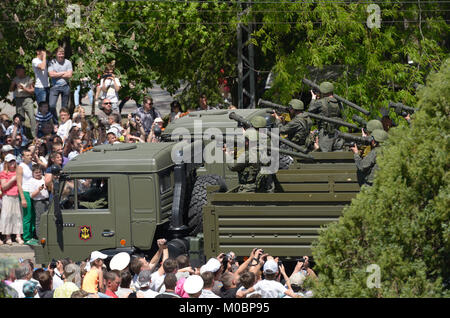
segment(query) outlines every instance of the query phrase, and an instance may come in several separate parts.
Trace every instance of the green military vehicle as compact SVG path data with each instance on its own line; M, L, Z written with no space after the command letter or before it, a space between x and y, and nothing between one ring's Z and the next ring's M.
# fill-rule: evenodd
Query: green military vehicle
M277 256L287 257L310 254L310 246L316 237L320 226L338 218L344 205L349 203L359 190L353 156L348 152L314 154L314 160L299 159L288 169L278 171L276 194L236 194L237 176L229 170L225 164L216 163L210 164L196 159L209 143L200 137L207 128L216 128L223 132L228 128L239 134L238 123L230 119L228 110L194 112L167 126L162 136L163 142L159 143L102 145L78 156L67 164L56 179L51 207L41 218L39 238L41 245L34 247L36 260L39 264L46 264L52 259L68 257L76 261L86 259L92 250L99 250L110 255L125 251L131 254L143 254L151 257L156 249L156 239L167 238L170 255L188 254L194 263L203 261L205 256L209 257L232 250L239 256L247 256L252 247L258 246ZM267 109L233 110L248 121L254 116L266 114ZM181 126L191 141L171 141ZM204 127L197 131L192 119L199 119Z

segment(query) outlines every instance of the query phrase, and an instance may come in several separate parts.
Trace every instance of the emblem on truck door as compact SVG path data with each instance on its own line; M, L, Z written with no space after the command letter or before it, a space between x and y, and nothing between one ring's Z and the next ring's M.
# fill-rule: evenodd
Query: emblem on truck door
M89 240L92 236L92 231L90 226L81 226L80 229L79 233L79 237L80 239L85 241Z

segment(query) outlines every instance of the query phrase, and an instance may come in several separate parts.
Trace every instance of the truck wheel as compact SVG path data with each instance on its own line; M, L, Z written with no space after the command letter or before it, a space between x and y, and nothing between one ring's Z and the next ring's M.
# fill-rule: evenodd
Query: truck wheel
M227 187L222 177L214 175L205 175L197 178L193 187L190 205L189 204L188 219L188 225L191 230L190 235L196 235L203 230L202 214L202 210L203 206L207 203L207 186L216 185L220 186L219 192L227 192Z
M288 155L283 154L279 154L279 168L280 170L284 170L289 169L289 167L294 161L292 157ZM280 143L279 147L282 149L291 151L295 151L294 149L283 143Z

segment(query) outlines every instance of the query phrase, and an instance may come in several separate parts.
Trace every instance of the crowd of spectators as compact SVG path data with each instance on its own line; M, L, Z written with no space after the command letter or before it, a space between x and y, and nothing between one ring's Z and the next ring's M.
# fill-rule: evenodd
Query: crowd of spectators
M103 75L99 75L97 86L88 78L83 78L74 91L75 106L70 104L70 81L73 75L72 63L65 56L65 49L59 46L51 59L44 47L38 47L31 66L35 77L26 74L26 68L23 64L15 67L16 76L12 79L10 87L16 112L12 118L5 113L0 114L0 184L0 245L24 244L37 245L40 214L46 211L51 193L53 177L51 167L56 164L62 167L80 154L102 144L159 142L165 124L181 117L181 105L175 100L171 105L171 112L164 121L161 114L155 107L151 96L144 96L142 106L138 105L135 110L126 117L121 114L123 103L119 103L119 94L121 87L119 76L115 74L114 62L110 63L105 67ZM89 88L90 103L98 105L96 114L88 116L80 100L81 89ZM60 97L61 107L57 112L57 102Z
M206 263L198 267L192 267L188 256L180 255L175 258L170 257L165 239L158 239L158 250L149 261L143 256L121 252L112 257L95 250L83 262L74 262L67 258L54 261L45 268L35 268L31 260L25 260L18 264L1 283L8 296L15 298L310 298L314 295L305 285L306 280L316 281L317 277L311 267L307 255L298 261L292 273L288 276L282 262L260 249L255 248L239 263L233 252L209 259Z

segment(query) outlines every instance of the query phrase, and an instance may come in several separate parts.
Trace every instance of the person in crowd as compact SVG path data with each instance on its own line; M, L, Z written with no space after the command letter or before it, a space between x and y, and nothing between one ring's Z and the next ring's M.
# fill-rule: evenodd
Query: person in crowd
M112 113L114 114L109 115L108 119L109 127L109 131L114 131L117 138L120 138L122 135L123 128L120 124L121 121L120 116L120 115L116 113Z
M203 110L207 110L216 109L216 107L211 107L213 106L208 105L208 100L206 94L207 93L201 93L200 97L199 98L199 106L195 109L198 111Z
M149 270L144 270L139 273L136 286L137 292L142 298L155 298L159 293L155 291L150 288L152 277L152 272Z
M111 63L107 65L104 73L101 78L99 88L100 97L99 95L100 100L108 99L112 103L111 107L113 111L119 113L119 95L118 95L121 85L119 78L116 77L114 73L114 67Z
M146 137L150 134L154 120L159 117L162 117L159 111L153 107L153 101L152 97L148 96L145 96L143 100L143 106L139 107L136 112L136 115L139 116L140 120L141 123L146 135L144 136Z
M45 185L50 192L54 191L53 190L53 183L55 176L54 174L53 176L52 166L54 165L59 166L61 169L63 165L63 159L62 155L58 152L52 152L49 158L49 160L47 168L45 172L44 178L45 180Z
M176 100L175 100L171 102L170 106L171 112L170 111L168 122L170 123L177 119L181 117L182 111L181 104Z
M119 298L127 298L129 294L133 292L131 288L132 277L130 271L127 269L120 271L120 278L121 280L120 285L118 289L115 293Z
M39 298L53 298L54 291L53 288L53 279L49 271L44 271L40 273L39 274L37 278L39 282L38 292Z
M80 270L79 266L73 263L68 263L64 268L64 283L60 286L54 289L54 293L53 298L70 298L73 292L80 290L81 281Z
M215 276L212 272L208 271L201 273L201 276L204 283L203 288L201 294L198 298L221 298L221 297L215 294L212 290L214 286L214 276Z
M154 120L149 136L148 134L147 142L152 143L160 142L161 140L161 134L164 129L163 126L163 122L162 118L158 117Z
M202 293L204 282L201 276L197 275L190 275L186 280L183 287L185 292L189 295L189 298L199 298Z
M36 50L36 57L32 61L32 67L34 72L35 78L34 92L36 97L36 101L38 104L43 101L47 101L48 103L50 90L49 85L48 71L47 62L47 52L44 46L38 46Z
M42 214L46 212L49 206L49 193L45 185L45 180L43 176L41 167L38 165L32 165L32 175L33 177L30 182L29 191L33 203L35 215L35 232L37 237L40 237L40 219Z
M104 277L105 281L105 285L106 289L105 294L106 295L112 298L119 298L117 294L116 293L119 287L121 282L120 273L116 270L111 270L113 271L106 272Z
M175 290L177 282L177 278L175 274L173 273L169 273L165 275L163 283L165 287L165 291L160 293L159 295L155 296L155 298L181 298L180 296L175 293Z
M70 114L68 109L66 108L61 108L60 111L60 121L57 132L56 134L61 138L64 143L69 136L69 132L72 126L72 121L70 118Z
M57 260L55 266L56 266L53 270L52 278L53 284L53 290L63 285L64 283L64 276L63 278L64 270L65 266L69 264L69 261L66 259L59 259L61 260ZM49 270L51 270L50 267Z
M228 271L227 271L221 275L221 281L223 285L221 289L220 290L220 297L223 298L236 298L237 286L232 273Z
M250 288L253 287L256 282L256 276L253 272L247 271L243 273L242 273L239 278L239 282L240 286L236 294L240 294L240 292L244 292ZM252 294L257 294L256 290L255 292L246 295L248 299Z
M112 110L112 103L110 99L106 98L102 100L102 103L100 108L96 115L98 119L99 123L103 124L106 129L109 129L109 116L114 113L114 114L118 114L118 112Z
M11 235L16 235L15 241L19 244L23 244L24 242L22 238L23 230L21 205L19 197L19 193L17 184L16 165L16 157L9 153L5 158L4 170L0 174L0 178L2 193L2 210L0 214L0 233L6 236L6 244L12 245Z
M220 297L220 289L221 289L223 285L220 279L223 271L222 263L221 263L224 253L222 256L222 254L217 258L210 258L207 263L200 268L200 275L201 275L205 272L209 271L213 273L214 275L214 285L212 289L212 290L216 295Z
M26 75L25 67L22 65L17 65L15 69L16 75L12 81L9 90L14 93L14 100L16 108L16 113L17 113L24 117L27 115L30 121L31 131L33 137L35 137L36 127L36 123L34 109L34 103L33 99L34 91L34 81L30 77Z
M23 214L23 239L25 240L25 244L30 245L38 245L38 242L35 238L35 230L36 219L35 212L33 203L30 195L31 187L31 183L33 178L32 165L32 153L27 149L23 151L22 158L22 162L18 165L16 170L18 191L20 196L21 203Z
M25 296L23 292L23 287L25 283L29 281L32 277L32 271L28 263L22 262L24 263L19 264L19 266L15 268L15 278L14 282L9 285L13 288L17 291L19 299L20 298L25 298Z
M38 291L37 289L38 287L38 283L34 282L36 281L27 281L23 286L23 290L24 298L35 298L36 295Z
M168 258L163 261L163 265L156 272L152 274L152 281L150 287L153 290L159 293L159 292L163 291L164 286L163 282L166 274L171 273L176 274L178 267L177 261L173 258Z
M94 293L103 292L104 281L103 272L102 268L103 268L104 261L107 257L107 255L98 251L92 251L89 262L90 264L90 270L86 274L83 280L83 284L81 289L82 289L89 293Z
M36 130L35 135L39 138L41 138L47 135L52 133L54 130L54 125L58 123L56 119L54 117L49 111L49 107L47 101L43 101L38 104L38 110L35 116L36 126Z
M58 117L56 108L57 100L61 94L61 108L67 108L69 100L70 94L70 89L69 82L73 74L73 70L71 61L65 59L65 49L62 47L58 47L56 51L56 58L51 60L48 67L48 75L50 76L52 85L50 89L49 98L49 103L50 111L56 119Z

